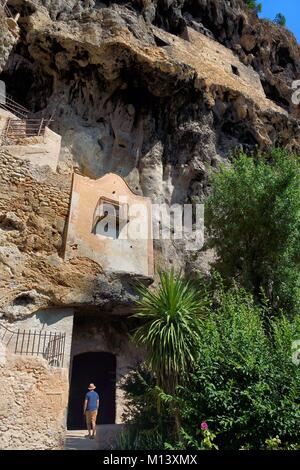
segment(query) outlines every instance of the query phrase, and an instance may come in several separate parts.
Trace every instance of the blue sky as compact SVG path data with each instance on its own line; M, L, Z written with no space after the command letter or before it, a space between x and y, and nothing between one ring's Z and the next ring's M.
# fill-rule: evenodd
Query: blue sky
M259 0L258 3L262 3L263 7L262 14L261 12L260 17L266 17L264 18L274 19L277 13L283 13L286 18L287 22L287 28L293 32L297 38L299 44L300 42L300 0Z

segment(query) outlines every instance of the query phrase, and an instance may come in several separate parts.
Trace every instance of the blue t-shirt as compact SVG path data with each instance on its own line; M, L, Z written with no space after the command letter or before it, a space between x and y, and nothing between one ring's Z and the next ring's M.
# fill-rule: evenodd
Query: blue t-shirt
M86 395L85 399L88 401L86 410L89 411L93 411L97 410L97 401L99 400L99 396L97 392L93 391L89 391Z

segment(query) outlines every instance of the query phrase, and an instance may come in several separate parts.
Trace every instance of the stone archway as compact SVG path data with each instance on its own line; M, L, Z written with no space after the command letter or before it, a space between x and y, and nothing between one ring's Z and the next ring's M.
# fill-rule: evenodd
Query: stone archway
M83 413L83 403L88 384L92 382L97 386L97 391L100 397L100 410L97 420L97 424L114 424L116 417L116 355L106 352L86 352L74 356L72 366L72 372L69 396L68 416L67 425L68 429L86 429Z

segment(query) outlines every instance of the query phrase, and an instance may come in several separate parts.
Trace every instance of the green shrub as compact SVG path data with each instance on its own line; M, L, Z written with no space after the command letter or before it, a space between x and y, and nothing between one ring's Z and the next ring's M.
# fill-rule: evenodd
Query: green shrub
M286 18L282 13L278 13L275 18L274 21L277 25L285 27L286 25Z
M167 403L162 407L158 407L158 397L159 391L156 384L156 381L153 375L145 364L140 364L128 377L123 387L126 398L126 409L123 416L124 421L128 424L128 427L122 434L116 448L124 450L127 449L135 450L142 449L163 449L165 440L166 442L172 434L174 423L174 419Z
M283 317L271 320L268 330L265 326L264 312L254 304L253 299L242 290L226 292L221 289L218 294L219 303L204 322L199 342L199 360L197 368L191 375L188 387L180 387L177 398L181 411L183 428L196 440L200 422L204 420L208 423L210 430L216 434L216 443L220 449L236 449L243 448L260 449L266 447L266 441L278 435L284 446L292 445L300 440L300 368L294 365L291 358L291 346L294 339L299 338L300 331L298 318L291 322Z
M262 4L257 2L256 0L246 0L246 2L248 6L251 10L255 10L257 13L261 13L262 11Z
M225 289L219 277L215 276L208 287L201 281L198 291L203 292L210 309L206 318L201 320L201 329L197 333L198 352L195 366L183 384L178 386L173 396L166 394L158 388L153 373L143 366L129 377L124 387L128 401L127 422L131 424L131 448L190 449L273 449L280 445L280 449L296 449L300 441L300 368L292 363L292 342L300 338L300 320L297 314L292 321L283 316L273 317L268 306L260 306L255 303L253 297L242 289ZM174 408L180 410L181 429L178 435L173 432ZM157 396L160 396L160 409L157 408ZM202 429L203 421L208 424L208 429Z

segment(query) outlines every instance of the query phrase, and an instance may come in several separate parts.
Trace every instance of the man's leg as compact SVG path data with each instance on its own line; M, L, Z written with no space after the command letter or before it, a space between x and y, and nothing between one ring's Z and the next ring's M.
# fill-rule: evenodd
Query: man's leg
M88 436L91 437L91 423L90 412L88 411L86 411L86 421L88 432Z
M96 435L96 423L97 415L97 411L93 411L91 414L91 419L92 429L93 433L92 431L92 437L95 437Z

